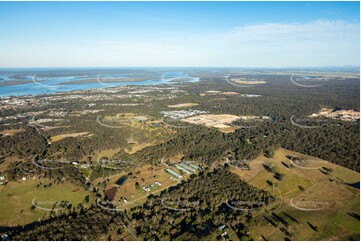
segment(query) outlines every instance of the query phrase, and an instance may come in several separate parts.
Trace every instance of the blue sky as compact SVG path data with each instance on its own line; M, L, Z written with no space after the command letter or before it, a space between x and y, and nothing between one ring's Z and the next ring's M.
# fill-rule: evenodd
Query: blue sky
M110 67L145 66L218 66L241 67L270 67L359 65L360 57L359 2L86 2L0 2L0 67L85 67L89 66Z

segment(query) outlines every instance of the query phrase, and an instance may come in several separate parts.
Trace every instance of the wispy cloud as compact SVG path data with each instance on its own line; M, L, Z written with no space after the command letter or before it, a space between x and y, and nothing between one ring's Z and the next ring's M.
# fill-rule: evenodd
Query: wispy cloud
M346 37L353 41L359 39L359 24L348 23L343 21L336 21L318 20L318 21L307 23L269 23L250 25L242 26L238 27L226 34L226 39L229 43L248 42L263 42L267 43L267 41L281 42L298 41L298 42L309 41L321 42L326 41L336 41L345 40Z
M89 39L84 41L82 45L70 45L63 49L59 47L57 52L51 52L52 58L66 67L71 55L71 65L84 66L95 66L99 63L109 66L255 66L315 66L338 65L359 65L360 59L360 36L359 23L354 23L342 21L318 20L313 22L303 23L279 23L273 22L243 25L231 28L223 31L202 33L203 32L175 32L163 33L155 38L145 38L134 41L125 36L114 39L95 40ZM49 58L43 58L40 53L44 53L44 46L32 46L31 50L27 51L27 58L44 60L36 65L41 66L47 64ZM13 59L12 54L5 51L6 62L0 64L9 66L9 60Z
M237 27L225 34L223 40L226 47L233 57L242 56L249 56L254 60L254 64L261 63L264 65L268 63L274 63L276 66L297 65L327 65L359 64L360 39L359 24L340 21L317 20L313 22L305 23L268 23L249 25ZM253 55L258 55L258 59L251 56Z

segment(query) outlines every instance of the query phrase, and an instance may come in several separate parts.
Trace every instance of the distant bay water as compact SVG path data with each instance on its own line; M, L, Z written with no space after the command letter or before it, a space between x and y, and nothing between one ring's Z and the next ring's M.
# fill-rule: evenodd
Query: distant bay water
M176 84L178 79L187 78L187 82L198 82L200 78L188 76L182 72L174 72L160 73L155 77L149 78L143 77L141 81L134 81L109 82L109 79L132 78L134 79L132 75L116 74L109 75L105 74L99 75L93 75L71 76L68 72L66 76L46 77L39 77L36 75L26 75L26 72L22 72L20 77L15 73L8 74L0 73L0 97L34 95L48 94L66 92L78 90L83 90L115 87L132 85L134 86L151 85L172 84Z

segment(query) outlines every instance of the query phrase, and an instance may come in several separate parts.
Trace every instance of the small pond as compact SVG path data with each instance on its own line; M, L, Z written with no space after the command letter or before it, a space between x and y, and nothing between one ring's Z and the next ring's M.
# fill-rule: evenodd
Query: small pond
M127 176L123 176L121 177L115 182L116 184L122 186L120 185L124 185L122 184L127 180Z

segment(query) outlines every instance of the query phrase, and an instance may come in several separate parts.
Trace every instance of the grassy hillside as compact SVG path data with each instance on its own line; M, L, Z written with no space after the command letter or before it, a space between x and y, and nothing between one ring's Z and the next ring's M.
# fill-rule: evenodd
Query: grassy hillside
M286 239L299 240L347 240L359 238L360 228L359 214L360 216L360 190L349 185L360 181L359 173L326 161L284 149L278 149L272 159L261 156L250 162L251 170L242 170L233 166L230 170L255 186L267 190L279 199L279 205L272 207L267 213L261 212L255 215L255 219L251 227L251 237L256 240L282 240ZM302 161L297 163L292 160L296 157Z
M43 179L41 180L31 180L16 182L9 182L6 186L2 186L0 192L0 202L4 208L0 214L0 226L14 226L27 224L41 219L42 220L49 217L52 209L57 213L65 212L69 211L68 205L71 204L74 208L80 203L84 203L85 196L89 195L91 200L93 200L93 195L89 192L84 191L82 187L69 183L55 184L49 185L52 181ZM65 201L64 206L60 205L61 201ZM41 182L42 185L38 186ZM35 209L33 206L35 204Z

